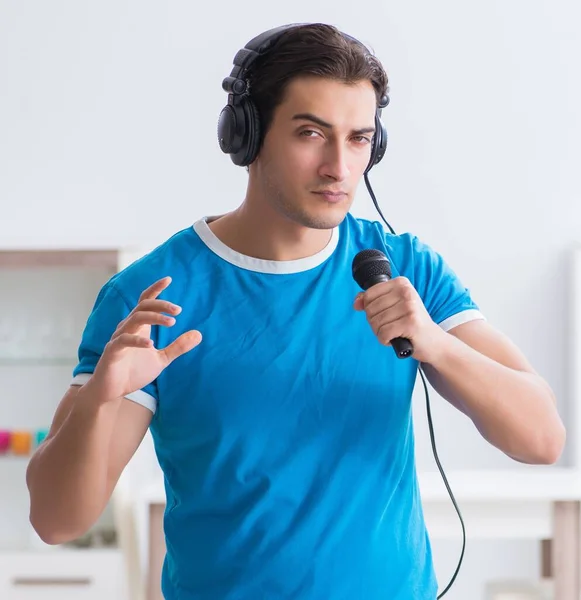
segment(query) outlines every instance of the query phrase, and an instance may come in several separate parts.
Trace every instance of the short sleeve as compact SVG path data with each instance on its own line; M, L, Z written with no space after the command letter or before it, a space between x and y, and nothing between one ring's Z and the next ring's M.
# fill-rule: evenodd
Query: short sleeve
M470 293L440 254L415 237L413 243L414 271L414 285L433 321L437 323L446 331L466 322L484 318L479 308L472 298Z
M73 371L72 385L82 385L90 379L106 345L111 338L120 321L127 317L131 309L111 280L100 291L85 326L78 350L78 362ZM157 402L157 393L155 381L141 390L131 393L127 398L144 406L155 413Z

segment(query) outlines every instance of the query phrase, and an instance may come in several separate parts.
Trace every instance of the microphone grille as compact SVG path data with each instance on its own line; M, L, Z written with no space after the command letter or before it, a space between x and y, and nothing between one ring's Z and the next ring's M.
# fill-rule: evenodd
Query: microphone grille
M366 289L367 283L380 275L384 275L391 279L391 266L385 254L379 250L373 249L366 249L357 253L352 262L352 276L362 289Z

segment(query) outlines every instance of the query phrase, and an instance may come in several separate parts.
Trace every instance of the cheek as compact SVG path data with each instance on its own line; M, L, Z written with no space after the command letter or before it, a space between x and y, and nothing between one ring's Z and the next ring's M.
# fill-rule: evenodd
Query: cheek
M371 146L364 146L363 148L359 148L354 151L350 159L350 169L351 173L362 175L369 162L371 154Z
M289 149L287 157L287 163L290 172L291 168L294 171L291 176L296 176L297 179L306 178L312 178L313 173L316 173L323 161L323 150L315 144L300 144Z
M296 188L304 186L305 182L311 182L316 175L317 171L317 160L313 153L302 149L287 148L286 151L278 153L275 160L270 161L269 166L269 174L288 188Z
M316 164L317 150L307 144L301 143L293 139L284 141L266 140L263 148L270 169L276 171L281 175L285 175L290 178L296 175L300 176L300 169L304 168L310 165Z

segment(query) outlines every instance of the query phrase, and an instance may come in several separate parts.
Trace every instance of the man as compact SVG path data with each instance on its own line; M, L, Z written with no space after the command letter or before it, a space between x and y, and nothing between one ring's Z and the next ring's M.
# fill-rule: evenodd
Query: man
M472 419L486 440L516 460L528 463L554 463L562 451L565 434L551 390L516 347L483 319L474 301L442 258L412 235L387 235L380 224L355 218L348 212L362 175L379 158L380 108L386 104L387 78L379 62L361 44L324 24L289 27L224 83L232 95L220 119L220 144L237 165L249 165L248 187L243 203L228 215L202 218L114 277L101 290L83 335L73 380L56 413L49 436L31 460L27 476L31 499L31 522L44 541L56 544L81 536L100 516L122 471L150 426L167 485L165 532L168 548L161 587L167 600L283 599L326 600L411 600L436 598L437 586L415 473L411 397L419 363L439 393ZM353 256L367 247L382 250L391 262L393 279L361 292L350 273ZM398 360L389 344L396 336L412 340L413 358Z

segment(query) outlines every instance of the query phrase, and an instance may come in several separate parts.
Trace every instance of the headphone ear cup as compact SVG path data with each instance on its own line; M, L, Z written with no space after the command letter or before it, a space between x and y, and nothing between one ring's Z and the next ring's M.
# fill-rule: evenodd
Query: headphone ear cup
M365 172L367 173L372 167L381 161L386 151L388 137L387 130L378 111L375 116L375 132L372 149L369 162Z
M237 96L228 103L221 111L218 122L218 139L220 148L224 153L229 154L233 163L239 166L247 166L256 159L260 145L260 119L255 105L248 96Z
M219 145L222 151L227 154L233 155L240 151L245 136L244 127L244 119L239 106L231 100L222 110L219 115L217 132Z
M261 139L261 128L260 117L255 104L250 97L243 97L242 107L246 124L246 133L243 147L240 151L239 162L235 163L241 166L249 166L256 158L260 149Z

